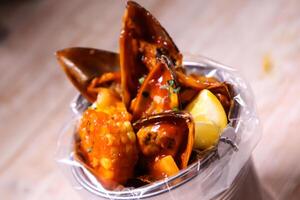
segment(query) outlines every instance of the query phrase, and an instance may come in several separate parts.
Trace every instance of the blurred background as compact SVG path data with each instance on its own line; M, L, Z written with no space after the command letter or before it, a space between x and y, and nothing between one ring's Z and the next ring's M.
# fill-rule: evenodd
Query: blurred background
M54 0L0 0L0 139L0 193L1 199L44 199L81 199L60 171L54 160L54 155L59 131L70 115L69 103L77 93L58 65L54 56L55 50L75 46L94 47L118 52L118 42L125 1L91 0L87 1L81 0L64 1ZM214 0L210 1L200 0L187 1L181 0L159 0L145 1L138 1L155 16L167 30L181 51L206 56L237 69L251 83L255 96L259 115L263 125L263 137L253 153L253 159L260 181L265 189L276 199L300 199L300 167L299 163L300 143L300 77L300 0L254 0L250 1L234 0Z

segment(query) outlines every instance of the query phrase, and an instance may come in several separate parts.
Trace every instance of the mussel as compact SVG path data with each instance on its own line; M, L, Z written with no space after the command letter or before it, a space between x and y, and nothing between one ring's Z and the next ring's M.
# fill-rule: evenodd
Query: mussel
M69 78L73 84L85 98L91 102L95 102L97 95L93 92L88 91L89 84L90 84L93 78L98 77L106 73L110 73L114 71L118 70L119 62L119 55L115 53L110 52L103 50L96 49L90 48L74 47L72 48L68 48L57 51L56 54L58 61Z
M164 63L158 63L150 72L149 74L141 84L141 86L137 94L136 98L132 100L131 105L131 110L133 114L133 120L152 115L175 109L178 110L180 104L178 94L180 89L178 85L174 74L170 68Z
M123 97L125 104L129 107L132 99L136 97L140 78L148 74L151 69L156 66L162 56L166 56L170 60L174 62L174 65L181 65L182 57L177 47L163 27L160 24L148 11L133 1L128 1L123 20L123 26L120 38L120 64L121 68Z
M153 166L162 158L167 156L171 156L174 158L175 162L179 169L186 168L191 154L194 141L194 124L190 114L183 112L179 112L171 111L158 114L145 118L139 120L133 124L133 128L137 134L137 138L141 156L142 164L154 179L162 178L164 172L158 173Z
M182 92L180 96L183 97L182 102L184 103L189 101L194 97L196 93L203 89L216 88L223 88L222 93L218 93L218 97L228 112L230 105L229 101L230 97L226 91L227 90L227 86L214 79L204 77L196 78L185 73L182 67L182 55L170 36L157 20L145 9L133 1L128 1L123 20L123 26L120 38L120 62L122 78L121 84L123 95L123 100L129 109L131 100L135 98L138 92L139 86L139 79L144 77L159 63L163 61L170 67L176 68L176 76L178 76L178 81L182 86Z

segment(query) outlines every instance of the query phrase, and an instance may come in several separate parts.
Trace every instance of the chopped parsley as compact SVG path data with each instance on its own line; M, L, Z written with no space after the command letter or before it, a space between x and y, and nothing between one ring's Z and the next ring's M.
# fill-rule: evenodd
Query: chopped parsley
M176 87L175 82L173 79L171 79L167 81L167 84L160 86L160 89L164 89L168 90L168 94L169 96L171 95L171 91L173 91L173 93L177 93L175 94L179 93L180 89L179 85L178 87ZM170 89L172 88L173 90Z
M178 107L175 107L171 110L175 111L179 111Z
M179 87L175 88L173 90L174 93L179 93L179 92L181 88Z
M139 80L138 80L140 84L144 84L143 83L145 79L144 75L143 77L139 78Z
M169 86L174 87L175 86L175 82L172 78L171 80L168 80L167 82Z

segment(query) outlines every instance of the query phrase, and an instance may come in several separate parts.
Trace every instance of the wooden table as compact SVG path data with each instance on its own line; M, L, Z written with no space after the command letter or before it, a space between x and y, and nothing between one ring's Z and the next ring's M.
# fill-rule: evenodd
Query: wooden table
M54 56L55 51L62 48L74 46L85 46L118 51L118 40L124 6L123 1L85 0L64 1L54 0L50 1L34 0L2 4L0 8L0 120L1 124L0 186L1 199L52 199L79 199L78 195L60 171L54 160L54 155L59 131L70 116L69 104L76 92L58 66ZM265 0L241 1L235 0L213 1L174 1L139 1L155 15L166 28L182 52L187 52L204 55L236 68L252 85L256 99L258 110L264 129L262 138L252 156L262 185L277 199L300 199L300 167L299 163L300 147L300 103L299 99L300 95L300 0Z

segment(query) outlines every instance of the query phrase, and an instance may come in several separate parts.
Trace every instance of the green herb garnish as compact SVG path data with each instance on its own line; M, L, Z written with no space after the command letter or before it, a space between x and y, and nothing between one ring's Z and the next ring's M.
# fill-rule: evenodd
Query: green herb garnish
M171 91L171 87L173 89L173 93L179 93L180 89L180 87L176 87L175 82L172 78L171 80L169 80L168 79L167 84L160 86L160 89L164 89L168 90L169 93L168 94L169 98L170 97L172 89Z
M175 88L173 90L174 93L179 93L179 92L181 88L179 87Z
M175 107L171 110L175 111L179 111L178 107Z
M145 79L144 75L143 77L139 78L139 80L138 80L140 84L144 84L143 83Z
M167 82L169 86L174 87L175 86L175 82L172 78L171 80L168 80Z

